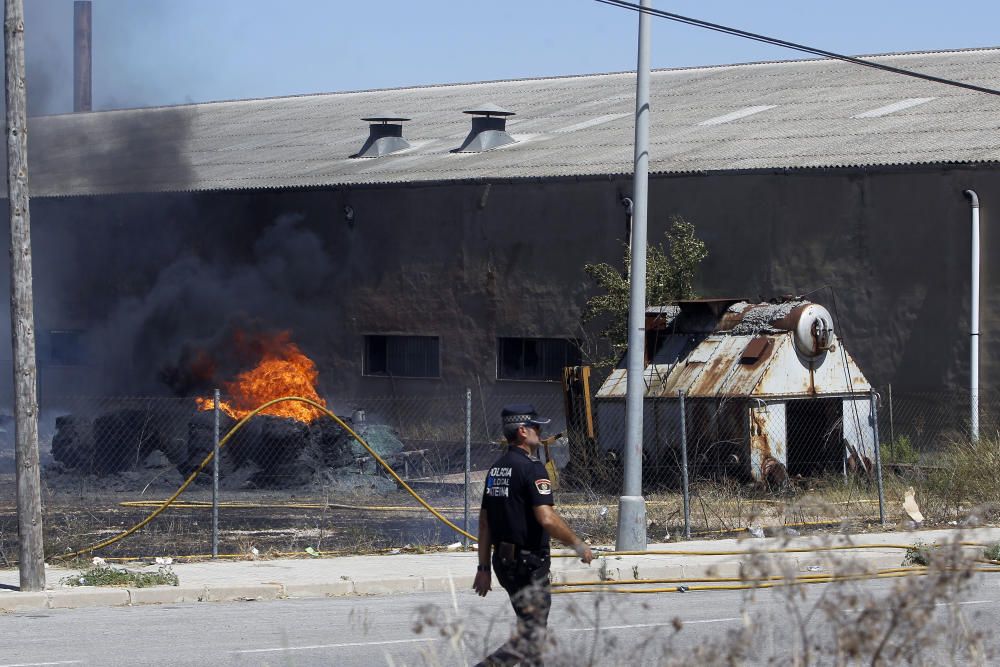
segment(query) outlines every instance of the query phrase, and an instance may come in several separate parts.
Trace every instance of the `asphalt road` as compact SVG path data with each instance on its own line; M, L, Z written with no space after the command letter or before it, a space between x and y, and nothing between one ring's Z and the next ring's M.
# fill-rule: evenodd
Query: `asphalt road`
M59 665L158 665L285 666L454 665L471 664L505 639L513 618L503 591L494 591L484 600L467 591L454 594L429 594L66 610L0 615L0 667ZM866 605L883 610L891 606L885 599L899 580L879 580L833 588L823 585L797 587L794 594L786 590L698 592L645 595L557 595L550 624L555 641L549 663L617 665L663 664L667 659L682 660L694 650L727 649L731 642L748 652L738 662L754 665L776 657L783 663L802 653L800 628L807 628L811 642L829 643L831 614L841 617L844 626L856 627ZM967 644L956 629L986 632L986 642L1000 642L992 637L993 620L1000 609L1000 575L979 575L957 600L937 603L932 617L942 628L922 630L920 634L936 643L922 653L928 664L953 664L966 661L960 653ZM742 640L728 639L748 623L753 627ZM905 626L893 631L904 638Z

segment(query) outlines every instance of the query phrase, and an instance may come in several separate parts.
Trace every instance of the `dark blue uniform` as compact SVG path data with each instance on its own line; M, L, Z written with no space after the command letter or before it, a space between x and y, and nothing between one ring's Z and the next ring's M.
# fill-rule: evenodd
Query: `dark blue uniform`
M493 546L492 565L499 582L509 595L518 620L518 630L514 638L487 658L483 665L541 665L541 649L551 603L551 592L549 582L550 558L549 536L534 517L534 507L541 505L553 505L551 484L543 464L520 448L511 446L488 470L482 504L486 512Z

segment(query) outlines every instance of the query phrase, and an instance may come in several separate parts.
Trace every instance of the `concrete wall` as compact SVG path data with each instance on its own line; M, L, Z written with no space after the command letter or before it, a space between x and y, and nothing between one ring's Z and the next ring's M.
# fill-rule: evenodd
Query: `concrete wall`
M47 199L32 202L38 331L76 327L90 332L89 366L85 368L43 368L45 392L168 393L162 371L182 358L185 347L216 339L232 320L258 321L263 328L290 329L303 350L318 362L323 390L331 396L442 395L481 385L496 395L557 394L558 384L496 381L496 336L580 337L579 316L590 286L582 265L600 261L620 263L628 223L619 199L632 193L629 178L601 178L338 188L290 192L245 192ZM1000 355L995 351L1000 312L1000 235L991 222L991 206L1000 199L1000 181L996 169L923 168L652 176L649 240L660 241L673 214L694 222L710 253L698 278L701 295L760 299L786 293L804 294L830 308L847 347L876 387L891 382L896 392L964 387L968 377L969 208L961 191L974 187L981 197L983 230L982 383L989 390L999 383ZM441 340L441 378L413 380L361 376L364 333L436 334ZM1 346L0 364L9 363L9 348ZM6 294L6 265L0 285Z

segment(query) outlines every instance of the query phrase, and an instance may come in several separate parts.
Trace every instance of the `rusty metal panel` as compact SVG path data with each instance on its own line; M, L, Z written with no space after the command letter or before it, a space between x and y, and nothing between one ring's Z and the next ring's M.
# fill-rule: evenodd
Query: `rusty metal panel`
M700 344L691 351L686 360L687 364L698 363L705 363L709 361L714 354L716 349L721 341L724 340L724 336L715 335L706 337Z
M659 380L655 386L651 385L648 395L672 398L676 396L679 389L689 393L692 384L704 368L705 362L711 358L715 348L724 338L716 336L707 338L699 343L687 356L668 366L656 366L660 375ZM690 344L687 335L672 336L677 341L669 341L669 345L674 348Z
M651 363L657 365L673 365L684 359L689 349L693 346L694 342L688 334L670 334L662 337L662 341L659 347L654 353Z
M624 369L614 369L597 392L596 398L601 399L601 398L624 397L626 393L626 387L627 371Z
M690 384L689 393L692 397L714 397L719 393L719 389L727 380L738 360L739 354L746 342L729 336L719 341L708 360L700 366L700 371Z
M755 481L776 484L783 482L787 476L787 433L785 404L781 402L764 403L760 402L752 402L749 412L750 454L750 472Z
M812 391L813 395L832 394L842 394L855 392L862 393L870 392L871 387L853 360L837 339L833 350L820 357L818 361L812 364Z
M845 455L849 468L856 469L861 466L868 471L873 470L874 458L874 430L871 415L871 400L867 397L856 399L844 399L843 404L843 435L845 443Z
M748 343L741 354L740 361L741 364L752 364L757 362L764 354L768 349L771 344L770 339L764 336L757 336Z
M731 396L751 396L761 398L794 397L866 393L870 391L870 385L851 357L836 340L833 350L812 361L804 359L796 351L789 332L758 336L726 335L710 335L691 348L694 342L688 334L667 335L654 357L654 362L644 370L647 397L674 398L681 388L692 398L709 398ZM598 391L598 398L624 397L626 392L626 370L616 368Z
M777 396L799 397L804 396L839 395L853 393L862 393L870 391L870 385L853 360L842 348L839 340L835 341L834 350L811 362L804 360L796 352L789 333L779 334L783 341L779 348L772 353L774 359L768 366L753 394L758 397Z
M813 382L808 366L804 365L796 353L792 342L790 333L783 333L776 336L776 345L771 355L772 359L761 376L755 388L754 395L762 398L768 396L794 396L811 395Z
M740 359L745 348L752 336L727 336L717 347L710 361L705 364L703 371L692 384L689 392L691 396L713 397L720 396L747 396L755 393L755 389L765 371L773 362L774 356L782 341L783 335L771 335L766 337L773 342L753 364L741 364Z
M827 361L836 361L827 368L825 363L815 371L815 383L817 393L848 393L852 392L867 393L871 391L871 386L847 350L842 346L841 341L837 338L834 350L826 354Z

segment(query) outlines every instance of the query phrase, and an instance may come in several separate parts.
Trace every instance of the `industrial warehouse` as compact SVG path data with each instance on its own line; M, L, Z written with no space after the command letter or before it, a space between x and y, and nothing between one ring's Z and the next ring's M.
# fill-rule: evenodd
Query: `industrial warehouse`
M285 331L318 364L321 392L343 396L436 395L471 385L496 395L534 393L557 395L561 366L581 362L577 345L594 334L580 326L581 307L593 288L582 267L595 261L620 265L628 234L634 73L624 73L340 93L32 118L31 165L41 397L71 393L195 395L213 382L191 370L192 360L229 342L233 330ZM673 215L690 221L708 248L695 285L701 296L759 300L810 293L833 312L838 329L871 384L913 392L964 388L968 383L970 189L982 200L982 384L990 391L999 361L993 339L996 246L988 212L999 191L996 98L824 59L654 71L651 80L652 113L649 239L660 241ZM876 56L877 62L985 85L1000 79L1000 49Z
M989 31L1000 6L918 7L711 4L698 19L629 0L490 5L442 3L288 3L89 0L4 1L9 240L7 350L0 357L0 613L9 665L75 664L554 664L663 665L845 662L845 655L874 664L990 663L990 576L1000 572L1000 368L994 203L1000 195L1000 50ZM638 17L637 61L628 38Z

